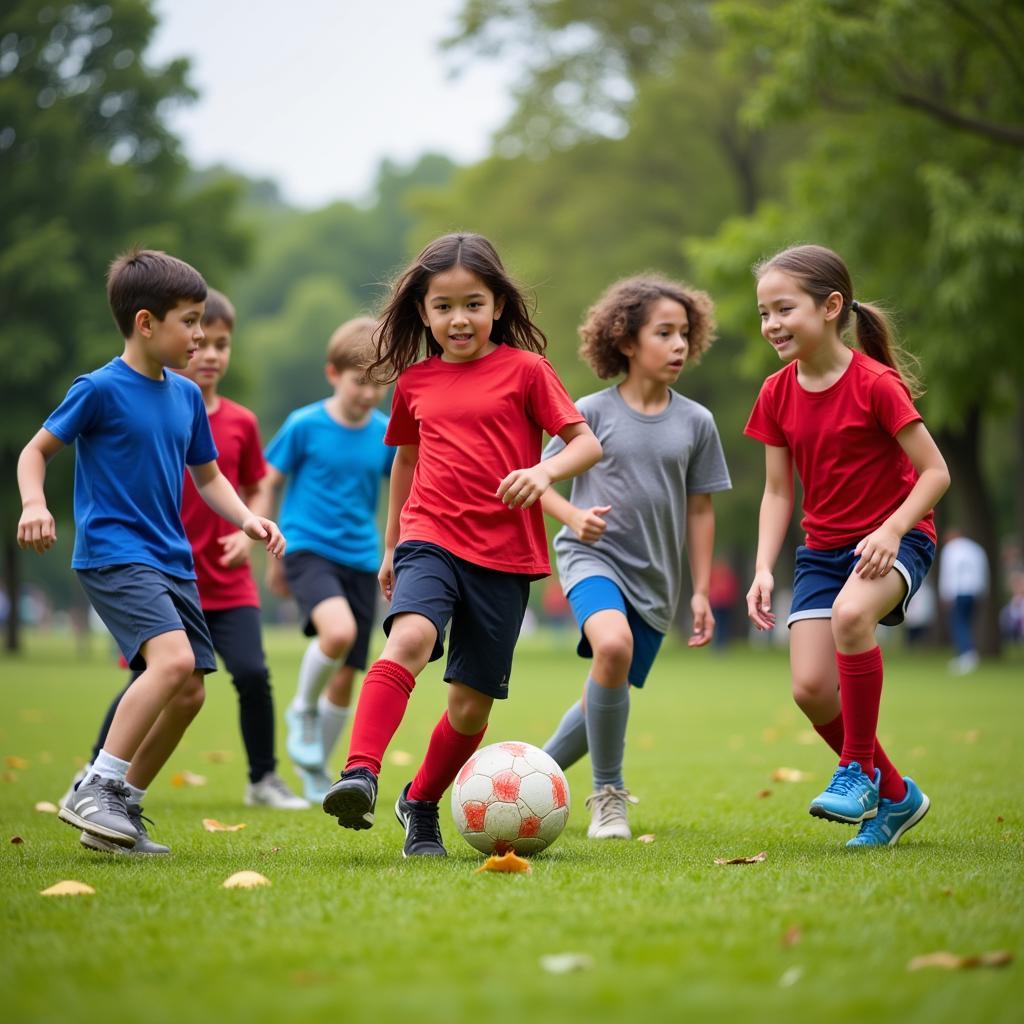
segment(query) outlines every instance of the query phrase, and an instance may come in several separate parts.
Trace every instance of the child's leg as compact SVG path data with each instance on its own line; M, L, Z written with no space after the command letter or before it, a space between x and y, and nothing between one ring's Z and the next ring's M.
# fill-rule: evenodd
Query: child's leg
M300 669L297 688L291 707L298 711L313 710L330 677L337 669L355 642L357 633L356 621L348 602L344 597L338 596L323 600L311 610L310 619L316 633L305 653Z
M591 760L595 792L608 784L617 789L624 789L623 772L624 745L629 713L629 696L628 674L633 655L633 636L626 615L616 610L608 609L593 613L585 622L583 629L593 651L593 665L585 687L584 705L587 737Z
M127 774L127 781L132 790L132 795L138 803L147 789L176 748L186 730L201 709L205 698L204 676L199 673L192 673L161 712L131 760L131 766Z
M325 766L328 764L349 716L356 668L350 665L343 665L332 675L318 701L322 746Z
M564 771L587 754L588 748L585 711L582 697L566 711L555 732L544 745L543 750L550 755Z
M117 709L129 686L141 675L141 671L135 671L131 676L127 684L113 699L108 708L93 746L90 758L90 764L95 761L104 745L112 722Z

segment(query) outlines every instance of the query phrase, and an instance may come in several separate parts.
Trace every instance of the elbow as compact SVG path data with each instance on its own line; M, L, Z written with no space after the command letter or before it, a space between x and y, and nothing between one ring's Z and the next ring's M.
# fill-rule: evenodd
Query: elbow
M600 442L595 435L591 432L590 444L588 450L588 461L586 467L588 469L597 463L603 456L603 448Z

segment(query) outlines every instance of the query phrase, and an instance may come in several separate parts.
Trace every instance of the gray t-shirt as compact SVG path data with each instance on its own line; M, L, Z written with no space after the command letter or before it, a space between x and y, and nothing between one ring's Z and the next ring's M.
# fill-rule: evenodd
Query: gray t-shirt
M605 534L594 544L583 543L568 526L561 529L554 540L558 571L565 593L586 577L601 576L613 580L645 621L658 632L667 632L676 611L682 583L687 501L687 494L707 494L732 488L714 418L708 409L672 390L667 408L652 416L631 410L615 386L581 398L576 405L603 446L604 456L595 466L573 480L570 502L581 508L610 505ZM544 459L556 454L565 445L557 436L545 448Z

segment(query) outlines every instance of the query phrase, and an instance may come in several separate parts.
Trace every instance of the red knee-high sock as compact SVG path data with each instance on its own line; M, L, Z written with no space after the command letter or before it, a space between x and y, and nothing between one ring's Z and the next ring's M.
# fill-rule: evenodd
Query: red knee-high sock
M407 799L437 802L454 780L461 767L479 746L487 727L474 735L460 734L451 724L446 710L432 733L425 757L409 789Z
M857 761L869 778L874 778L874 752L883 678L882 650L876 646L867 651L854 654L837 653L837 658L844 736L840 764L845 765Z
M380 658L371 667L364 678L354 718L346 770L362 766L379 776L383 754L402 720L415 682L413 675L399 663Z
M880 796L897 803L903 800L906 794L906 786L902 777L885 752L876 738L874 750L874 766L881 772L880 787ZM830 722L812 726L838 756L843 754L844 736L842 713Z

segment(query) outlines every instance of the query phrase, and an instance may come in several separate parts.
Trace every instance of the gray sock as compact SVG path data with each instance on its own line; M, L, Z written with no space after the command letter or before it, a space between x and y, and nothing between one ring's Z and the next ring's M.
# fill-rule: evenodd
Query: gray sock
M555 732L546 743L543 748L558 764L564 770L585 756L588 750L586 726L582 701L578 701L567 710Z
M617 688L607 688L599 685L592 678L588 678L585 691L586 719L586 730L591 760L595 791L606 785L624 789L623 764L625 737L628 720L630 699L628 682Z

